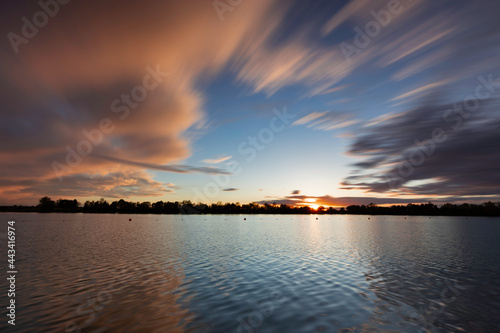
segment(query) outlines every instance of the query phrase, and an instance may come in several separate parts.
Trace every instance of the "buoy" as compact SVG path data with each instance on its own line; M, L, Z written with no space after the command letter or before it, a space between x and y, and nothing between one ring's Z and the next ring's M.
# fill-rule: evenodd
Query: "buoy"
M129 221L132 221L131 217L130 219L129 217Z
M246 220L246 218L243 219Z

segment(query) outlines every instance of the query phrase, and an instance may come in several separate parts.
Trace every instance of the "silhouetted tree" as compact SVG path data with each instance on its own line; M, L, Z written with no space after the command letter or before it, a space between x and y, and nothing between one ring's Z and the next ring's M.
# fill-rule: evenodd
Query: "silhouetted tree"
M73 200L59 199L56 204L56 211L61 212L71 212L69 213L77 212L79 209L79 205L77 200L75 199Z
M45 213L50 212L54 212L56 207L56 203L47 196L40 198L38 208L39 212Z
M159 201L152 204L148 202L129 202L121 199L110 204L103 198L98 201L86 201L82 208L77 200L60 199L55 202L46 196L40 199L38 206L0 206L0 211L5 212L67 212L138 214L357 214L380 215L438 215L461 216L500 216L500 203L488 202L481 204L472 204L464 203L459 205L447 203L439 207L431 202L419 204L395 205L388 207L378 206L372 203L368 205L351 205L346 208L342 207L338 210L332 207L326 208L322 206L315 210L308 206L294 206L283 204L259 204L254 202L247 204L218 202L210 205L202 203L193 204L189 199L181 202L167 202Z

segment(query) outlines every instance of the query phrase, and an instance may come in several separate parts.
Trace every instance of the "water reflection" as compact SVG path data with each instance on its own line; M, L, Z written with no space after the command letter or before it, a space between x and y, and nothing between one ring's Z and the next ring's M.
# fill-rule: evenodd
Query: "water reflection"
M365 322L350 329L359 330L402 330L407 332L436 331L490 331L492 323L488 315L478 313L470 304L484 308L483 301L477 299L477 291L488 289L493 294L500 292L500 284L493 283L484 284L481 280L489 280L499 272L498 260L491 262L489 266L476 266L471 249L483 246L479 244L486 239L486 233L476 233L488 223L487 219L478 219L472 227L475 234L472 239L463 227L470 228L470 221L454 221L450 224L450 218L433 217L434 221L420 218L410 218L406 222L398 217L374 217L369 224L354 226L359 230L369 229L370 233L360 233L371 239L357 239L358 244L370 244L370 247L360 247L363 259L370 267L364 274L369 284L368 289L375 294L373 315ZM483 258L493 254L495 250L491 249L477 254ZM480 280L471 280L468 275L478 273L482 276ZM498 309L498 303L490 305ZM494 226L493 230L498 232L498 227ZM498 250L496 243L491 243L494 247Z
M18 301L20 305L16 332L50 331L55 332L117 331L126 332L182 332L191 315L188 309L182 307L180 300L187 295L182 285L187 283L182 264L182 258L175 235L175 226L144 216L134 216L132 221L128 221L128 217L104 215L92 216L55 214L46 215L30 214L26 221L18 242L18 249L22 271ZM64 215L66 222L60 221Z
M145 216L62 214L18 214L10 217L19 220L18 258L20 267L17 332L78 332L265 332L382 331L387 330L411 332L432 331L499 331L500 327L494 318L499 309L500 284L497 279L500 274L499 219L431 218L412 217L322 216L247 216L245 221L243 216ZM6 295L1 293L0 302L5 303Z

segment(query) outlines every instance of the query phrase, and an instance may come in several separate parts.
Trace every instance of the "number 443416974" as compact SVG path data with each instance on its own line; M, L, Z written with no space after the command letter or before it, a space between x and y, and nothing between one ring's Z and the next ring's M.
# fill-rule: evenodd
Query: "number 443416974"
M9 269L13 270L14 268L15 270L15 229L14 227L15 221L9 221L8 224L8 257Z

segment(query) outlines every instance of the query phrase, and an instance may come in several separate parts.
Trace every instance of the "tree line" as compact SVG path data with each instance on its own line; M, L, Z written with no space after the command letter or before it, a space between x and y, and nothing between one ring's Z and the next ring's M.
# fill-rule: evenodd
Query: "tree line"
M221 202L210 204L199 203L195 204L190 201L165 202L161 201L153 202L130 202L123 199L109 203L104 199L96 201L86 201L83 205L76 200L59 199L55 201L47 197L42 197L37 206L0 206L0 212L29 212L50 213L54 212L71 213L150 214L347 214L370 215L426 215L433 216L437 215L446 216L500 216L500 203L486 202L482 204L454 204L448 203L438 206L430 202L419 204L395 205L388 207L378 206L374 204L364 205L352 205L336 209L332 207L325 207L321 206L316 209L308 206L294 206L283 204L264 204L252 203L246 204Z

